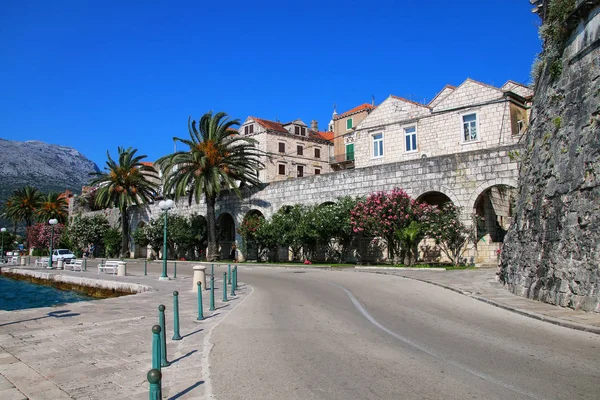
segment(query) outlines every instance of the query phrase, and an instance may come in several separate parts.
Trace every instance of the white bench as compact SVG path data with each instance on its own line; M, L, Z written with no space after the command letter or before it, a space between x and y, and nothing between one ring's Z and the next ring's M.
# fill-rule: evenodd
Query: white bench
M118 266L120 262L119 260L108 260L103 263L99 264L98 265L98 274L100 274L100 272L112 272L113 275L116 275L118 271Z
M83 272L83 260L71 260L71 262L67 264L64 264L65 271L68 267L69 268L73 271L78 271Z
M38 258L35 262L35 267L37 267L39 266L43 268L48 268L49 266L49 257L41 257L43 258Z
M11 265L17 265L18 263L19 258L17 256L13 256L8 259L8 263Z

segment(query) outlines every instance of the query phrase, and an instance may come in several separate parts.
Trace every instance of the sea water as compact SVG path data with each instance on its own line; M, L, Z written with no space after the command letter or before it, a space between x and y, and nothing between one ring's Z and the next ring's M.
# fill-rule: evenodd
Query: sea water
M26 281L10 279L0 276L0 310L8 310L8 311L32 308L57 306L62 304L82 301L93 300L94 298L75 291L60 290L51 286L34 284Z

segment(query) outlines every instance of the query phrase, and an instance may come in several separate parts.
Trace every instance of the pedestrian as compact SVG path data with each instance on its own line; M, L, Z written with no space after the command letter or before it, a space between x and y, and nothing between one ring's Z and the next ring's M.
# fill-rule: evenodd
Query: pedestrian
M94 258L95 245L92 243L90 247L90 253L89 251L90 258L94 259L92 258Z
M230 259L234 262L236 262L236 246L234 242L231 246L230 255Z

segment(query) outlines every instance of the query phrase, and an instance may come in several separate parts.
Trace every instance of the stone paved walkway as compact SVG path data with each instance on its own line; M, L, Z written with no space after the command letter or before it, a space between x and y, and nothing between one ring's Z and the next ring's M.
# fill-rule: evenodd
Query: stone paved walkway
M158 304L166 305L168 359L173 365L163 369L163 398L212 398L212 393L208 376L208 357L210 350L210 334L213 328L235 308L252 289L241 284L236 297L226 303L222 302L222 268L218 268L215 296L217 310L208 312L209 294L205 291L203 297L205 321L197 321L197 294L192 292L191 265L180 266L178 279L169 281L159 281L160 263L152 263L149 275L143 276L143 267L128 264L128 277L119 277L97 273L91 270L86 272L66 272L66 274L98 279L123 281L151 286L154 290L138 294L108 299L66 304L56 307L9 311L0 311L0 399L38 399L42 400L77 399L148 399L147 373L151 367L151 327L158 323ZM181 341L173 341L173 290L179 290L180 325Z
M501 282L496 281L496 268L468 270L448 271L413 270L377 269L370 268L361 271L394 275L426 282L447 288L488 303L520 314L566 327L600 334L600 314L584 312L552 305L514 295L504 288Z

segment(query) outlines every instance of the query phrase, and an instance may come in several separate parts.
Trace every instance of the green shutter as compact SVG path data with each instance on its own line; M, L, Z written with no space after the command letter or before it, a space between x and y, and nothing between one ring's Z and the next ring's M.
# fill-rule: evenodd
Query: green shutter
M346 122L347 122L347 130L352 129L353 127L353 122L352 118L348 118Z
M354 144L347 144L346 147L346 161L354 160Z

